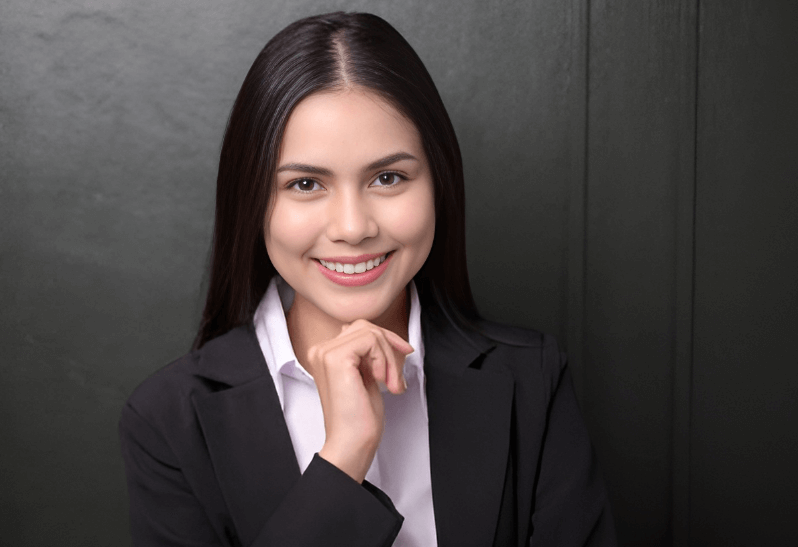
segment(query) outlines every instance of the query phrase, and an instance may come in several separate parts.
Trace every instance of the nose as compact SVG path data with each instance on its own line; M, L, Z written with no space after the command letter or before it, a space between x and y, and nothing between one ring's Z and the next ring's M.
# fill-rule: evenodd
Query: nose
M343 241L352 245L356 245L369 238L375 237L378 233L378 228L373 209L367 196L362 195L360 189L348 188L339 192L329 203L327 235L331 241Z

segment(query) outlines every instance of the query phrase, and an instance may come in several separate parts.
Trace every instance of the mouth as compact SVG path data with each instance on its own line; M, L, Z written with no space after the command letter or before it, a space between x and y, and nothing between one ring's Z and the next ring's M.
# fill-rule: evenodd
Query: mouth
M315 259L316 264L323 275L331 281L339 285L350 287L366 285L375 281L383 274L390 264L394 251L383 254L365 255L354 257L333 257L322 259Z
M367 257L356 257L348 258L340 257L333 259L318 259L318 262L329 270L347 275L351 275L360 274L373 269L383 263L393 251L380 255L371 255ZM354 260L361 260L357 262L351 262Z

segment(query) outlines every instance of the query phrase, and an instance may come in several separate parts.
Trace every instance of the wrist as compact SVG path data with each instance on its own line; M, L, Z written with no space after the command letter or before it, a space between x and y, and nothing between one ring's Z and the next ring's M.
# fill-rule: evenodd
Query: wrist
M346 451L339 450L335 447L326 443L319 452L319 456L345 473L358 483L362 483L365 478L374 456L375 450L355 451L350 450Z

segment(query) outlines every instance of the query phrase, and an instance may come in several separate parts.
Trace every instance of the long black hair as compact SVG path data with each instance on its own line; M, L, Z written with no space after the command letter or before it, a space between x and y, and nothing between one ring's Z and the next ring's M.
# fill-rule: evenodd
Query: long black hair
M267 256L263 231L264 220L272 193L273 179L284 129L294 106L312 93L351 87L362 87L380 95L411 121L419 131L434 182L436 228L433 245L425 263L414 278L422 306L437 305L462 326L471 326L478 317L467 274L465 247L465 205L462 160L455 133L437 89L418 55L401 35L386 21L372 14L339 12L305 18L289 25L265 45L248 72L230 114L222 146L217 181L215 223L210 263L209 289L199 331L194 342L195 348L239 325L249 322L276 270Z

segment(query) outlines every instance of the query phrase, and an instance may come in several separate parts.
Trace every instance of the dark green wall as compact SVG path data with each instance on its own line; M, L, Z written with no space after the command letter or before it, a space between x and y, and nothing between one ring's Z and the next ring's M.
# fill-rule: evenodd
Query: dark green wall
M4 545L128 545L124 478L116 434L117 415L126 396L146 375L188 350L199 315L203 269L208 252L218 147L233 98L256 53L277 30L301 16L338 9L374 11L393 23L414 45L438 84L460 139L467 176L470 273L479 304L487 317L556 333L567 348L583 411L608 484L622 545L796 545L794 515L798 513L798 259L798 32L798 4L789 1L711 0L610 2L598 0L526 1L251 1L171 3L112 0L57 2L11 0L0 5L0 518Z

